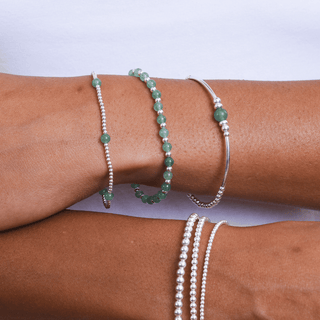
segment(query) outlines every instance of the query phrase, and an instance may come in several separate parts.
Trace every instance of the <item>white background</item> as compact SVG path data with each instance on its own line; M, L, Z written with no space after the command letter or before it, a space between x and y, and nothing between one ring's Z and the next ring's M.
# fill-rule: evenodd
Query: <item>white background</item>
M320 2L315 0L289 1L226 0L222 1L148 1L144 0L128 1L83 1L77 0L33 1L0 0L0 72L23 75L44 76L68 76L89 75L94 69L97 73L116 74L127 74L129 69L139 67L154 77L183 78L190 74L207 79L286 80L306 80L319 78L320 35ZM209 216L214 221L224 218L234 225L251 225L286 220L320 220L320 212L294 207L224 198L218 207L210 210L198 209L182 193L170 192L167 200L155 205L144 205L135 197L129 185L115 187L115 198L112 203L112 212L141 216L186 219L192 211ZM77 209L105 211L99 195L95 195L71 207ZM302 98L297 91L297 100ZM222 100L224 93L218 93Z

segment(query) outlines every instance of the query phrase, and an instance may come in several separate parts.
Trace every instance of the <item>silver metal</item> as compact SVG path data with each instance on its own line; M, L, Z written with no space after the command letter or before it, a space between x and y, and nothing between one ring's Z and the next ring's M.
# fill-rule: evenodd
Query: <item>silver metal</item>
M160 110L158 111L157 112L158 115L163 114L163 110Z
M182 320L181 314L182 316L182 301L183 295L182 293L183 289L184 275L185 271L184 270L186 266L186 260L188 256L187 253L189 249L189 247L191 235L195 221L199 219L199 218L198 214L194 213L192 213L189 217L186 224L185 230L182 241L182 246L180 251L183 252L179 255L180 260L178 264L177 276L178 274L177 280L178 286L176 286L176 290L177 292L175 296L176 300L175 301L175 308L174 315L176 316L180 316Z
M106 115L103 101L102 96L101 89L99 85L97 85L96 88L97 96L100 107L101 116L102 124L102 133L105 134L107 133L106 126ZM109 147L107 143L105 143L104 146L106 156L106 160L108 167L109 178L108 191L110 193L112 193L113 187L113 169L109 153ZM111 205L111 200L106 200L104 196L102 194L102 199L105 209L109 209ZM93 79L97 79L97 75L93 70L92 75ZM107 188L106 186L105 189Z
M168 138L166 137L167 138L163 138L162 141L164 143L168 142Z
M230 163L230 151L229 132L229 128L227 120L224 120L219 123L225 139L225 146L226 154L225 152L226 162L224 176L223 180L218 193L212 201L207 203L201 201L195 196L191 194L187 194L188 198L196 205L201 208L210 209L217 205L220 201L222 196L225 189L226 181ZM213 101L217 107L222 107L221 100L214 92L208 84L204 80L196 78L192 76L185 78L196 81L205 87L211 95L213 99Z
M166 123L161 123L160 126L161 128L166 127Z
M205 256L205 260L204 265L202 277L201 291L200 302L200 319L204 320L204 310L205 302L206 282L209 262L211 249L212 247L212 243L214 239L216 233L219 227L223 224L228 224L227 220L223 220L221 221L215 225L210 235L210 236L207 247Z

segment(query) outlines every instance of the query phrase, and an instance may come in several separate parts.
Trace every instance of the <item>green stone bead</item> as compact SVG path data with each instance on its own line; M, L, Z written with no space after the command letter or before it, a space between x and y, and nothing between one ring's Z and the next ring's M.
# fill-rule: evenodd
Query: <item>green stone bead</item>
M164 183L161 185L161 189L164 191L169 191L171 189L171 185L166 183Z
M139 198L144 194L144 192L140 190L136 192L135 195L138 199Z
M156 82L153 80L148 80L147 83L147 87L150 89L154 87L156 87Z
M135 77L139 77L139 72L143 70L139 68L136 68L134 71L134 75Z
M101 80L98 78L94 79L92 81L92 86L95 87L98 85L101 86Z
M161 191L160 190L157 194L157 197L161 199L165 199L167 196L167 194L166 194Z
M167 180L171 180L173 175L172 172L166 171L165 171L163 175L164 179Z
M167 143L164 143L162 147L163 151L168 152L172 149L172 145L170 143L166 142Z
M150 77L149 76L149 74L145 72L144 72L140 74L140 80L144 82L146 78Z
M155 99L162 97L161 96L161 92L158 90L156 90L152 92L152 98Z
M136 188L140 186L140 184L136 184L135 183L131 184L131 187L135 189Z
M105 144L105 143L109 143L111 138L110 137L108 134L103 134L101 137L101 142Z
M149 196L147 199L147 203L152 205L153 204L152 199L153 201L152 196Z
M165 128L161 128L159 132L159 135L163 138L167 137L169 135L169 131Z
M152 196L152 201L153 199L154 203L158 203L162 200L158 198L157 194Z
M174 163L174 162L173 158L169 157L167 157L164 162L167 167L171 167Z
M159 111L163 109L163 104L160 102L156 102L154 105L154 109L155 111Z
M114 194L112 193L106 193L105 195L104 193L104 198L107 200L112 200L114 198Z
M104 195L104 194L108 193L108 189L102 189L104 190L100 190L99 193L100 195Z
M160 114L157 118L158 125L159 124L161 124L166 122L166 117L162 114Z
M145 203L148 201L146 200L150 197L147 195L143 195L141 198L142 202Z
M134 70L131 69L128 73L129 76L134 76Z
M218 108L214 113L214 117L216 121L220 122L226 120L228 116L228 114L226 110L222 108Z

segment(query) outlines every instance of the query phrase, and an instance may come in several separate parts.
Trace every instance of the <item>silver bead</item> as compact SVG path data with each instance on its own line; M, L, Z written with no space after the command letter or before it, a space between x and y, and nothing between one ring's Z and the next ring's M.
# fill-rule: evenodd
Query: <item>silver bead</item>
M145 82L149 81L150 79L150 77L146 77L148 78L145 78Z
M182 300L183 298L183 294L181 292L177 292L175 296L176 299L178 300Z
M191 232L185 232L183 236L185 238L190 238L191 236Z
M191 273L191 277L197 277L197 272L196 271L192 271Z
M196 302L197 300L198 299L194 296L191 296L190 298L190 302Z
M215 109L221 108L223 105L220 103L215 103Z
M222 100L218 97L217 97L215 98L214 99L214 103L220 103L221 101Z
M182 245L187 246L190 244L190 240L188 238L184 238L182 241Z
M179 257L180 257L180 259L186 260L187 258L187 253L183 252L184 253L181 253Z
M193 253L192 256L193 259L197 259L198 257L198 253Z
M193 277L194 278L191 278L190 282L192 283L196 283L197 281L197 279Z
M178 316L182 314L182 309L180 308L176 308L174 312L175 315Z
M177 316L176 315L175 320L182 320L182 317L181 316Z
M194 289L190 291L190 297L191 295L196 296L196 289L195 291ZM194 304L196 304L195 301ZM190 307L192 307L191 304ZM192 302L192 304L193 304L193 303Z
M197 288L197 287L196 283L191 283L190 288L192 290L196 290Z
M168 138L166 137L167 138L163 138L162 141L164 143L168 142Z
M161 123L160 126L161 128L166 127L166 123Z
M175 307L177 308L181 308L183 305L182 301L181 300L177 300L175 303Z
M165 183L170 184L171 184L171 180L165 180Z
M178 284L176 287L176 291L178 292L182 292L184 289L183 285L182 284Z
M159 98L155 99L156 102L160 102L161 100L161 98Z
M190 318L190 320L197 320L197 318L196 314L192 314Z
M163 110L160 110L158 111L157 112L158 115L163 114Z
M176 281L178 284L183 284L184 283L184 279L183 276L179 276Z
M172 172L172 167L168 167L167 166L166 171Z
M165 153L166 157L171 157L171 152L167 152Z
M178 264L179 268L185 268L186 266L186 261L184 260L180 260Z
M197 265L192 265L191 268L192 271L197 271L198 268Z
M181 247L181 252L188 252L188 246L185 246L185 245Z
M155 88L157 87L153 87L151 88L150 89L151 93L152 92L158 89Z
M197 312L196 308L191 308L190 314L191 313L192 314L196 314Z
M199 248L198 247L194 247L193 250L194 253L198 253L199 252Z
M184 268L179 268L177 272L178 275L181 276L179 275L183 276L185 273Z
M185 232L192 232L192 227L187 227L189 226L185 227Z

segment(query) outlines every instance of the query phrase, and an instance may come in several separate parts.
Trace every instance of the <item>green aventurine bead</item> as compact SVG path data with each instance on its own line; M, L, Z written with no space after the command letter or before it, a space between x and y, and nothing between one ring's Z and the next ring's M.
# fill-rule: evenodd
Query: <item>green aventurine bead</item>
M144 72L140 74L140 80L144 82L146 78L150 77L149 76L149 74L145 72Z
M141 198L142 202L145 203L148 201L146 200L150 197L147 195L143 195Z
M148 88L150 89L156 86L156 82L153 80L148 80L147 83L146 82Z
M142 71L140 68L136 68L134 71L134 75L135 77L139 77L139 72Z
M164 191L169 191L171 189L171 185L166 183L164 183L161 185L161 189Z
M92 86L95 87L98 85L101 86L101 80L98 78L94 79L92 81Z
M162 200L159 199L157 194L152 196L152 201L153 199L154 203L158 203Z
M152 200L152 196L149 196L147 199L147 203L152 205L153 204Z
M108 193L104 194L105 199L108 200L112 200L114 198L114 194L112 193Z
M140 190L141 191L137 191L135 194L136 197L139 198L144 194L144 192Z
M101 142L105 144L105 143L109 143L110 139L111 139L109 135L107 134L103 134L101 137Z
M162 147L163 149L163 151L168 152L172 149L172 145L170 143L166 142L167 143L164 143Z
M135 183L131 184L131 187L135 189L136 188L140 186L140 184L136 184Z
M169 131L165 128L161 128L163 129L160 129L159 134L162 138L164 138L168 136L169 135Z
M167 157L164 162L167 167L171 167L174 163L174 162L173 158L169 157Z
M157 197L161 199L165 199L167 195L167 194L161 192L163 191L160 191L157 193Z
M152 98L155 99L162 97L161 96L161 92L158 90L156 90L152 92Z
M107 189L102 189L104 190L100 190L99 193L101 195L103 195L109 192L108 191Z
M165 171L163 175L164 179L167 180L171 180L173 175L172 172L166 171Z
M156 102L154 105L154 109L155 111L159 111L163 109L163 104L160 102Z
M134 71L131 69L128 73L129 76L134 76Z
M157 118L157 121L159 124L167 122L166 121L166 117L164 115L160 114Z
M226 110L222 108L218 108L214 113L214 117L216 121L220 122L227 119L228 114Z

